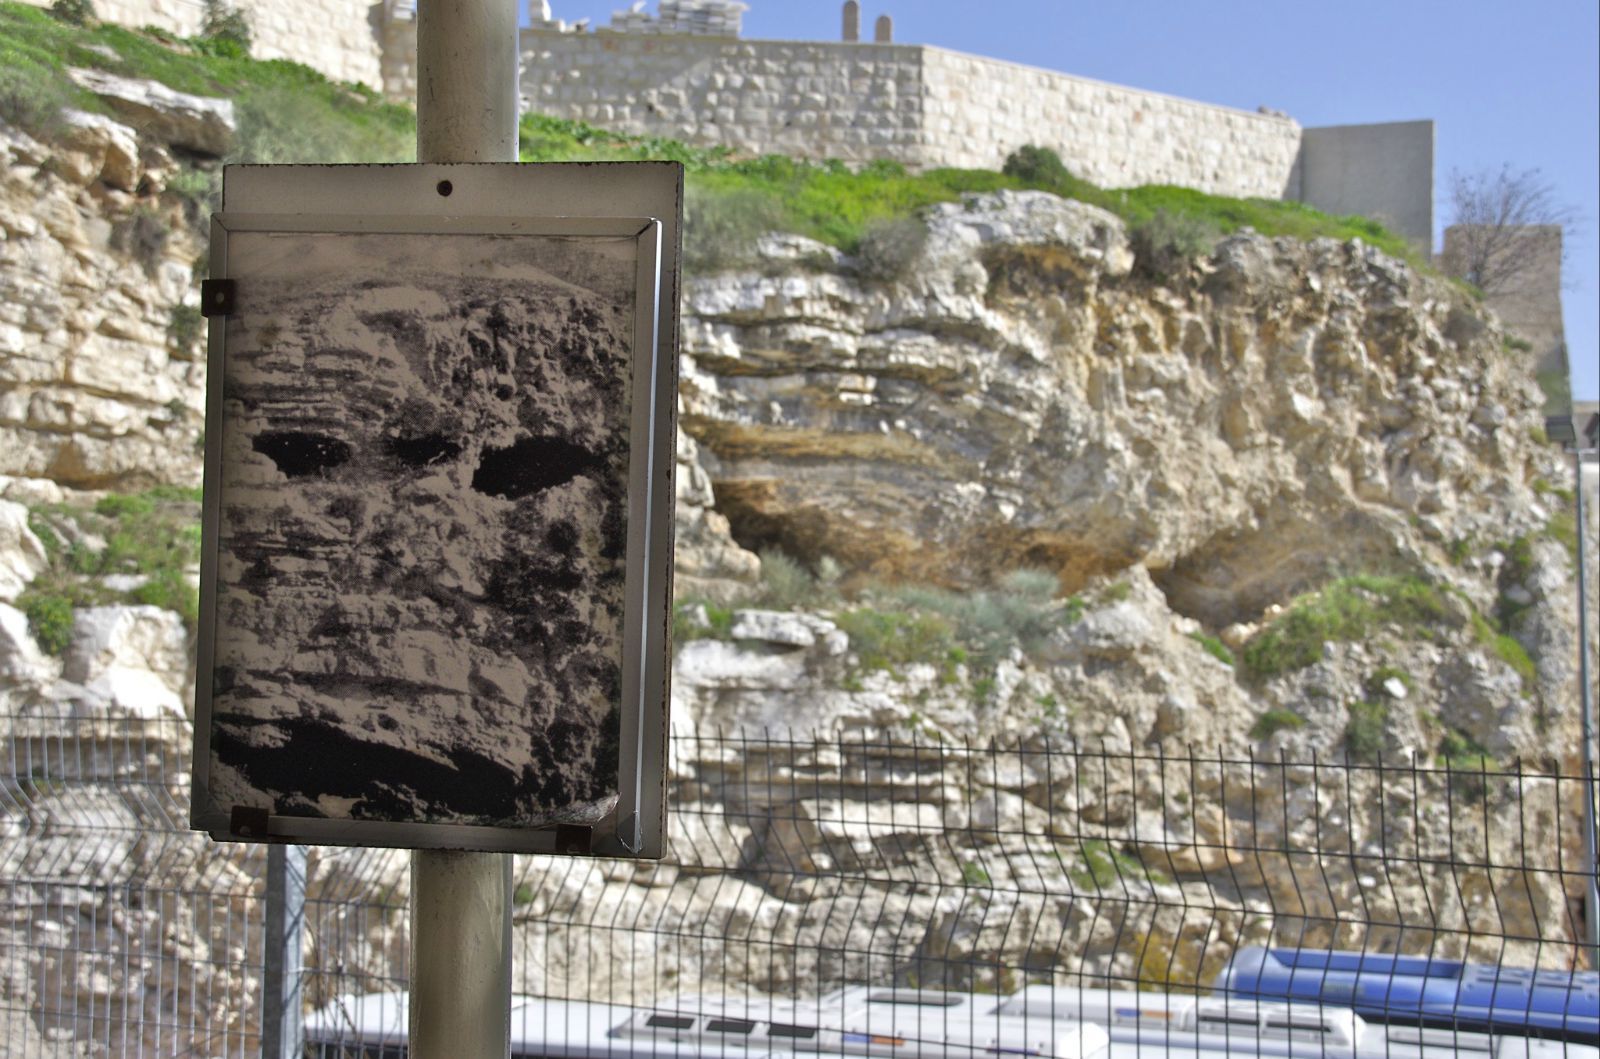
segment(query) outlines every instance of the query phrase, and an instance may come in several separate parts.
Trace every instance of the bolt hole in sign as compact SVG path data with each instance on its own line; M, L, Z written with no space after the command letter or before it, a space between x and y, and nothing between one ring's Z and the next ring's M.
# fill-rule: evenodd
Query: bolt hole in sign
M210 311L201 610L192 823L217 839L660 857L663 835L682 168L673 162L532 165L234 166L225 170L222 212L212 219L211 276L233 292L225 311Z

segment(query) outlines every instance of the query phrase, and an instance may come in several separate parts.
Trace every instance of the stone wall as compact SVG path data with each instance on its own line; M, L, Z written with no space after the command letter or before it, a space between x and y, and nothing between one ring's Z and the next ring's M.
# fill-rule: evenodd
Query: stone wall
M724 145L744 153L780 153L802 158L859 161L892 157L913 166L941 163L923 122L922 48L916 46L755 41L678 35L585 34L531 29L523 30L521 86L524 108L639 134L666 136L704 145Z
M1298 196L1295 168L1302 129L1288 117L1253 113L935 48L921 48L925 99L925 138L937 147L932 153L937 165L998 169L1008 153L1029 142L1056 149L1075 175L1109 188L1155 183L1174 184L1223 195L1281 198Z
M1164 182L1225 195L1302 199L1327 210L1381 216L1425 249L1432 233L1432 123L1304 129L1282 114L1249 112L927 46L885 43L764 41L669 32L576 32L542 21L522 30L522 107L640 135L662 136L749 153L863 163L888 158L917 170L937 166L998 168L1015 148L1031 142L1058 150L1075 174L1107 188ZM236 0L256 29L255 55L300 61L335 79L364 83L397 100L415 99L417 50L414 2L407 0ZM200 31L203 0L96 0L100 18L128 25L153 25L187 36ZM1312 195L1301 184L1313 161L1318 179ZM1425 125L1425 151L1411 132Z
M604 33L586 34L530 29L523 32L522 90L525 108L632 132L728 146L738 151L861 161L890 158L915 168L947 165L997 169L1009 152L1028 142L1057 148L1077 175L1109 187L1169 182L1221 194L1292 198L1298 191L1295 170L1301 128L1288 118L1250 113L919 45L784 42Z
M281 58L303 63L335 80L359 82L381 91L384 87L380 44L389 4L381 3L368 4L358 0L232 0L233 5L246 14L254 32L253 55L258 58ZM95 0L96 13L101 20L127 26L154 26L186 37L199 34L206 10L202 0ZM23 0L41 6L48 6L50 0Z

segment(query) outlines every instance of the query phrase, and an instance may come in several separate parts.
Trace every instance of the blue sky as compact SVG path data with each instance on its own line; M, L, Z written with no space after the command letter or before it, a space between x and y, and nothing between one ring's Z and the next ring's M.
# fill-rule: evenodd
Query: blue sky
M1286 111L1304 126L1433 118L1437 122L1437 215L1441 227L1447 220L1450 171L1534 167L1581 216L1569 253L1564 317L1577 397L1600 394L1600 5L1592 0L1454 0L1349 0L1337 5L1231 0L1131 0L1094 4L1056 0L862 0L864 30L882 12L893 15L897 41L932 44L1246 109L1264 104ZM838 39L841 3L830 0L746 0L745 37L775 39ZM604 25L626 1L551 0L555 17Z

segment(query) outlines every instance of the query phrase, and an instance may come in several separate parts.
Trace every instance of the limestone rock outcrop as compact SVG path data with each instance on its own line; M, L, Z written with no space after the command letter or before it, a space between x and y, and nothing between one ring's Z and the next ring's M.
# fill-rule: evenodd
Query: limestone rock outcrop
M849 266L745 270L702 278L687 287L683 426L696 440L736 539L834 559L877 575L975 583L1022 564L1056 571L1069 592L1098 574L1145 566L1181 611L1218 627L1248 619L1320 580L1330 566L1355 566L1375 556L1426 558L1433 546L1464 538L1525 533L1547 517L1530 484L1559 473L1531 439L1540 399L1524 367L1477 318L1467 294L1358 242L1300 241L1239 233L1170 287L1134 276L1122 223L1099 209L1038 192L986 195L929 210L925 246L893 284L864 279Z
M0 124L0 444L0 474L50 480L76 488L136 488L163 483L199 484L198 441L202 429L205 365L198 339L197 291L191 270L203 244L178 205L150 196L136 198L104 179L126 168L121 133L99 123L74 127L92 131L92 139L71 131L65 147L48 146Z
M1489 910L1485 872L1437 870L1449 849L1488 848L1509 864L1576 847L1576 815L1559 811L1548 772L1576 773L1573 531L1563 519L1571 472L1537 437L1540 397L1528 371L1465 292L1359 243L1301 242L1240 232L1170 279L1152 279L1111 213L1039 193L998 193L931 208L908 260L867 262L792 236L763 239L757 265L690 278L684 294L677 572L680 641L674 663L671 855L662 865L541 861L518 913L520 989L644 1000L670 989L820 990L847 979L1008 989L974 967L1139 976L1137 936L1208 958L1303 926L1302 943L1436 945L1435 953L1529 962L1570 929L1557 872L1528 872ZM16 739L42 741L52 717L133 723L170 735L192 693L192 642L175 614L146 606L78 607L59 657L43 649L22 608L49 555L26 513L93 504L101 490L196 484L205 368L191 320L198 238L160 184L164 146L119 121L79 119L52 145L0 127L0 714ZM874 658L860 630L898 585L978 590L1023 567L1048 572L1060 584L1033 639L988 652ZM1372 615L1361 636L1320 640L1291 665L1251 669L1245 659L1309 591L1337 584ZM311 962L385 979L404 961L403 928L377 916L315 950ZM47 826L68 800L41 786L33 811L6 818L17 863L71 862L71 844ZM1381 784L1374 762L1435 764L1447 742L1507 770L1502 781L1425 777L1410 795ZM829 594L794 605L763 601L759 552L770 547L828 579ZM110 828L152 826L107 786L78 803ZM110 849L121 878L177 870L132 843ZM361 880L373 896L405 893L404 857L390 857ZM173 943L187 967L219 964L187 920ZM639 934L550 924L668 921L695 929ZM1363 933L1324 930L1336 911L1360 905L1379 926ZM215 994L248 1011L251 979L219 970ZM1330 786L1310 758L1374 755ZM1273 799L1237 799L1279 755ZM1426 586L1424 621L1383 594ZM317 852L310 887L331 886L339 856ZM42 965L6 983L15 996L34 990ZM44 931L44 912L28 912L11 929ZM232 885L248 888L242 868L218 858ZM122 982L133 1008L156 994ZM1385 874L1385 848L1410 866Z

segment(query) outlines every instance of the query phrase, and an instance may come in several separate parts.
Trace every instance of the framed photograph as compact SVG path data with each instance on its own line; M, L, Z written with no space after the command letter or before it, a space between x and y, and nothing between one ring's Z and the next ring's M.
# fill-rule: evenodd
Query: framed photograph
M244 166L227 169L203 297L210 320L202 572L192 824L220 839L660 857L662 848L670 608L681 167L667 162L584 165Z

